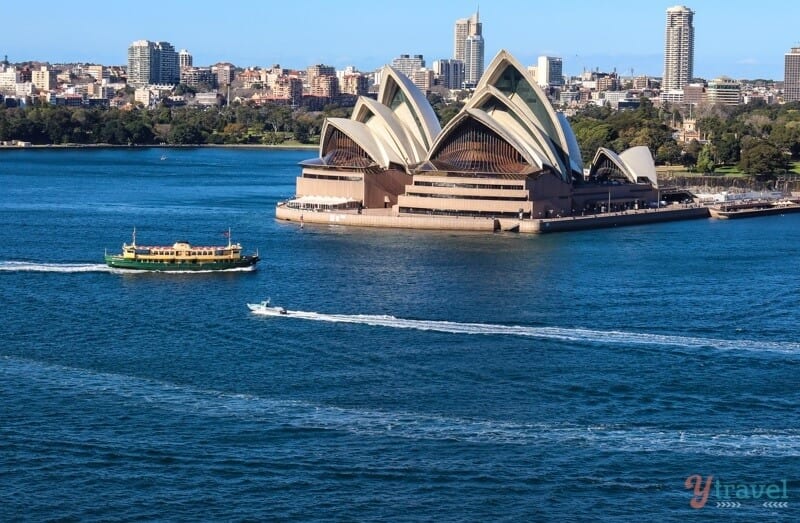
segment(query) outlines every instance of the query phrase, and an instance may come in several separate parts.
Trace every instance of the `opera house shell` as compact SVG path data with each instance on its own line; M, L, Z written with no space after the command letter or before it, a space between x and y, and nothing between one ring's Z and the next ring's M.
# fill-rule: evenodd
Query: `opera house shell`
M600 148L588 170L583 167L578 143L565 116L555 111L544 93L522 65L503 50L491 62L467 104L443 129L425 95L405 76L389 66L383 67L377 100L360 97L350 118L328 118L323 126L318 157L301 163L303 171L297 180L296 197L278 206L303 211L350 212L400 217L407 216L535 219L633 208L656 199L656 179L653 158L647 147L636 147L619 154ZM296 219L295 214L277 212L279 218Z

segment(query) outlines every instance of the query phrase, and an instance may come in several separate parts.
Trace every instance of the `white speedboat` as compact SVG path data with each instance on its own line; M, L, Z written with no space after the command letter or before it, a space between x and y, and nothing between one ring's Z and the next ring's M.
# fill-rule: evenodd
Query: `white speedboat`
M288 315L288 311L284 307L274 306L271 305L270 299L268 299L256 304L250 303L247 304L248 308L254 313L262 315L275 316Z

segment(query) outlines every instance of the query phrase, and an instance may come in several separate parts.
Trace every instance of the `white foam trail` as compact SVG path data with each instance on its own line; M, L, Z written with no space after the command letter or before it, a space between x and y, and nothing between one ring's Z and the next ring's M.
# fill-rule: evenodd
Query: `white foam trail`
M445 321L405 319L384 315L358 315L326 314L313 312L288 310L286 314L277 317L341 323L351 323L402 329L410 329L458 334L479 335L503 335L578 342L635 345L675 346L685 348L709 348L724 350L766 351L800 355L800 343L791 342L760 341L743 339L732 340L618 331L606 331L580 328L540 327L494 324L449 322ZM256 309L255 314L261 314Z
M559 422L517 422L489 419L452 417L405 411L389 411L339 407L314 403L203 389L148 379L0 356L0 374L6 382L17 380L45 394L49 392L63 401L73 396L84 401L88 392L119 398L132 408L174 411L179 414L214 419L231 419L249 423L263 424L265 430L278 430L286 427L348 433L368 437L387 437L414 440L452 441L484 444L577 447L587 446L610 452L659 452L677 454L724 456L800 457L800 430L795 428L779 429L757 429L741 432L722 430L691 431L653 426L619 425L581 425Z
M59 273L84 273L101 272L119 274L138 274L155 273L178 274L205 274L221 272L249 272L255 270L255 266L217 270L175 271L162 271L158 270L152 271L112 268L105 264L54 263L41 263L14 261L5 261L0 263L0 272L36 272Z
M0 262L0 271L13 272L46 272L69 273L92 272L112 272L111 268L104 264L88 264L66 263L39 263L12 261Z

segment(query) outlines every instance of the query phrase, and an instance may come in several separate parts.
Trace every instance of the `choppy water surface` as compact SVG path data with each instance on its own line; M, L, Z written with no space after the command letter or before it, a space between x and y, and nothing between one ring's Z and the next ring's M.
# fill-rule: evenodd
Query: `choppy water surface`
M798 518L800 468L798 297L800 215L722 222L704 220L547 236L352 229L275 222L274 203L293 194L298 162L315 152L211 149L154 150L154 149L0 151L0 341L0 520L258 519L521 520L551 519L676 520L702 516L747 521ZM248 251L258 249L264 259L256 271L202 274L146 274L108 269L102 262L103 251L117 251L136 226L138 243L222 243L228 227ZM712 488L704 509L691 509L686 477L713 475L718 483L787 484L787 507L764 506L766 499L726 498ZM268 297L291 312L285 317L260 317L245 306Z

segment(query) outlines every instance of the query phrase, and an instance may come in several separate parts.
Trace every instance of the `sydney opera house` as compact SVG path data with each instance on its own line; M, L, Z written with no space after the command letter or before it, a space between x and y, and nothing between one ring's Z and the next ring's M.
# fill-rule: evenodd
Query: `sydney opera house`
M521 224L560 217L581 216L646 207L659 199L653 158L647 147L635 147L618 154L605 148L598 150L590 167L584 169L578 144L566 117L553 109L545 94L520 63L504 50L493 59L464 108L442 128L425 95L405 76L389 66L383 69L378 99L360 97L350 118L328 118L323 127L318 157L301 163L302 173L297 179L295 198L277 205L276 218L299 221L373 226L452 229L517 228Z

